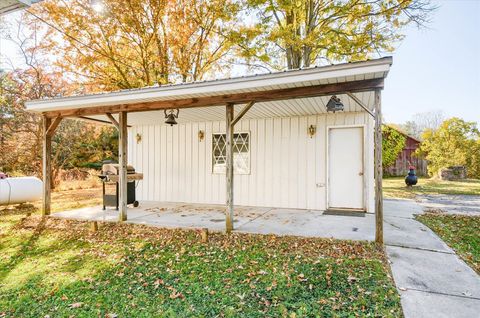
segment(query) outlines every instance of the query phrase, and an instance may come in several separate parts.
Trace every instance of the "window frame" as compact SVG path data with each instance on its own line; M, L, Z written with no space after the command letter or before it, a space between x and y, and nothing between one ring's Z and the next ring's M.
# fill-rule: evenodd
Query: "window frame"
M247 171L239 171L235 167L236 167L235 162L235 154L239 154L234 149L234 174L239 175L251 175L251 131L241 131L237 132L234 132L233 136L234 138L234 146L235 144L235 135L248 134L248 157L245 162L247 166ZM215 175L226 174L226 164L225 162L225 167L224 171L216 171L215 168L216 164L215 163L215 135L223 135L226 143L226 133L220 132L215 132L211 134L212 141L210 149L211 151L211 173Z

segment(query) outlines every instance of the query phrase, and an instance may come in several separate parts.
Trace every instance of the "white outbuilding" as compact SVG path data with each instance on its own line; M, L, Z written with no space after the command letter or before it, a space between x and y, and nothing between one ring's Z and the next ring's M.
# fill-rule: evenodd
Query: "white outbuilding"
M226 229L231 231L234 205L345 211L364 213L376 213L376 240L383 242L382 224L381 105L381 91L392 63L392 57L380 59L252 76L128 90L106 93L31 101L27 103L28 110L42 114L44 121L44 214L50 214L50 160L51 138L62 118L78 118L114 124L119 130L120 195L119 220L127 220L127 162L143 173L144 178L137 188L138 200L218 204L226 204ZM179 123L172 126L165 123L166 117Z

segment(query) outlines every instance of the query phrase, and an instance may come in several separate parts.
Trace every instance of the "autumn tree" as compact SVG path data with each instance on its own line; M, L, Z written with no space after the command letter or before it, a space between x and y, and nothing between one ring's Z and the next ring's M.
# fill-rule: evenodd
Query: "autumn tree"
M201 80L211 72L224 69L222 61L233 45L228 36L229 31L236 22L236 17L239 7L234 1L206 0L117 0L103 1L103 8L100 12L94 10L90 0L63 0L61 1L46 1L38 5L32 14L47 23L50 27L47 34L46 49L55 50L58 64L65 70L80 76L88 85L89 90L110 90L136 88L156 84L160 85L175 82Z
M423 141L419 149L420 153L425 154L428 161L428 170L430 175L434 175L442 168L450 166L459 165L466 166L468 176L475 178L480 178L480 133L476 122L467 122L459 118L454 117L444 121L437 130L427 129L422 135Z
M42 41L37 35L35 28L24 30L19 22L14 33L8 35L11 43L15 44L23 58L23 66L0 73L0 125L1 141L0 170L13 174L40 175L42 152L42 121L39 115L25 110L25 101L35 99L49 98L71 94L77 92L77 86L67 81L60 70L50 67L38 51L38 41ZM116 136L114 129L90 124L85 122L65 119L57 129L52 142L53 149L52 154L53 180L58 182L58 175L61 169L80 167L112 156L117 151L112 149L118 146L106 136ZM105 140L108 145L102 145Z
M408 24L422 25L428 21L430 12L434 9L429 0L349 0L340 1L324 0L162 0L115 0L103 1L103 10L96 12L91 0L50 0L37 5L32 14L41 19L50 26L45 47L58 53L57 61L67 71L79 75L87 81L89 90L109 90L140 87L149 85L201 80L214 73L229 71L232 64L244 60L248 64L269 69L298 68L326 62L362 60L384 52L390 52L403 37L401 30Z
M26 100L57 96L71 93L69 86L63 81L60 73L49 70L41 64L37 58L37 53L34 45L30 45L30 39L23 38L18 32L17 38L10 38L12 42L16 44L23 57L25 67L2 73L0 84L0 111L2 135L2 155L0 159L0 166L9 171L17 171L29 174L36 174L40 171L41 163L42 122L39 116L25 110L24 104Z
M239 7L236 3L229 1L219 1L215 0L211 1L185 0L176 2L175 8L170 10L168 14L170 20L176 22L169 25L169 51L172 58L172 73L180 76L182 82L201 80L207 74L212 74L212 72L221 72L223 67L229 67L226 63L230 58L231 49L235 44L231 34L236 21L236 18Z
M49 74L41 68L34 70L28 68L24 70L17 70L3 74L0 80L0 115L1 143L0 170L15 174L40 175L41 169L42 147L42 121L39 115L26 111L24 104L26 100L49 97L53 97L65 92L67 85L57 74ZM118 150L117 134L116 129L87 123L83 121L68 119L64 119L52 139L52 180L59 183L58 177L61 170L74 168L91 167L105 159L116 159Z
M423 25L428 20L429 14L434 8L428 0L345 0L341 1L323 0L247 0L252 11L258 15L259 20L256 25L261 31L255 41L245 36L244 42L252 42L255 50L248 51L247 57L264 59L270 57L269 63L279 68L287 67L291 69L306 67L324 62L363 60L381 52L391 52L394 48L394 44L403 39L402 28L409 24Z

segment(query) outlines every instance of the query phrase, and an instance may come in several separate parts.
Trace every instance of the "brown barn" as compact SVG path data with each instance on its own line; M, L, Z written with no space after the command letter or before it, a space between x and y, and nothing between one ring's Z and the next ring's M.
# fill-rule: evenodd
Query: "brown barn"
M416 169L417 175L422 176L427 175L427 161L423 158L415 156L415 152L421 144L421 141L409 135L395 127L390 126L391 128L396 130L402 134L406 137L406 141L405 146L398 156L396 160L395 164L385 169L384 174L392 176L405 176L408 172L409 165L413 165Z

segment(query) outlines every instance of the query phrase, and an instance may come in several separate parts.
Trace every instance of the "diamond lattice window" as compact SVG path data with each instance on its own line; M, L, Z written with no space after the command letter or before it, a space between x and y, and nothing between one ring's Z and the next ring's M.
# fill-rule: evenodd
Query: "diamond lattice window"
M239 174L250 174L250 154L249 133L234 133L233 138L233 157L234 173ZM213 173L226 173L226 134L213 134L212 150L213 156Z

